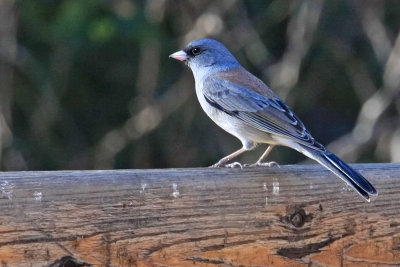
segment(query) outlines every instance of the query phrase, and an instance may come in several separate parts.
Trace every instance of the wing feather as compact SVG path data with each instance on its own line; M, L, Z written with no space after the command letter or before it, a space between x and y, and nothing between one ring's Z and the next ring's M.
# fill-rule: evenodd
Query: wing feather
M203 86L203 93L206 101L216 108L241 120L250 126L269 133L288 137L297 142L308 147L319 150L326 150L323 146L314 139L297 116L290 109L278 96L270 97L240 85L236 82L232 82L225 78L220 78L216 76L207 79Z

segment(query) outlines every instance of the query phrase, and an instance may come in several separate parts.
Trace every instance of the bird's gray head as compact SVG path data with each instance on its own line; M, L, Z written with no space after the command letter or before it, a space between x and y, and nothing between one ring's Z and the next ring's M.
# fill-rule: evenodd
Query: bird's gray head
M183 50L176 52L169 56L178 60L183 61L191 68L196 77L196 72L208 72L225 70L231 68L239 66L239 64L237 60L223 44L217 41L212 39L205 38L190 42Z

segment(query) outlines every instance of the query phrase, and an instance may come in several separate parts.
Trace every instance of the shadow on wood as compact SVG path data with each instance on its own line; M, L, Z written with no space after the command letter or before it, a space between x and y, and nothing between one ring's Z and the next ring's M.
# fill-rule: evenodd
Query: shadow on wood
M0 173L0 266L61 266L60 260L68 258L73 266L311 266L359 266L400 265L400 164L366 164L354 166L375 185L380 195L369 203L365 201L349 188L338 178L318 165L283 166L279 168L217 169L200 168L196 169L94 171L32 172L18 172Z

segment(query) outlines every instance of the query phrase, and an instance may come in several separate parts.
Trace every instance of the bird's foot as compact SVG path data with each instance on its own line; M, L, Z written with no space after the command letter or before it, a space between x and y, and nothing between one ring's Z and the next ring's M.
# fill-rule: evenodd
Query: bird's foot
M271 167L269 168L273 167L277 167L280 168L280 166L277 162L273 161L269 162L257 162L253 164L244 164L244 167Z
M243 168L242 164L238 162L234 162L229 164L218 162L215 164L210 166L210 168L220 168L218 167L233 168L240 167L242 170Z
M227 164L223 167L232 168L241 167L239 168L243 169L243 167L241 163L237 162L232 162L234 163Z

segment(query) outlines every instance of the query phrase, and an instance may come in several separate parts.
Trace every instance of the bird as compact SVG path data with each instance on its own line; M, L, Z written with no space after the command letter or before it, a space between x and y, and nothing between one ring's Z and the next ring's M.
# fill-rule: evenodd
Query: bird
M194 77L196 94L202 108L211 119L224 130L239 139L242 144L242 148L222 158L212 167L233 167L237 165L241 167L240 163L227 164L233 159L247 151L254 149L259 144L268 144L267 149L253 166L271 166L271 163L263 162L275 146L286 146L295 150L316 161L328 169L354 189L362 197L369 202L370 195L375 196L379 194L371 183L359 173L326 148L313 137L299 118L264 82L246 70L226 47L219 41L208 38L202 38L191 42L182 50L173 53L168 57L184 62L191 70Z

